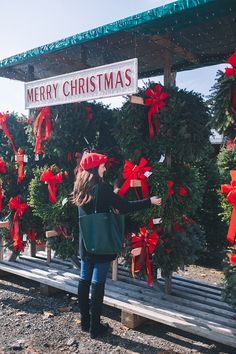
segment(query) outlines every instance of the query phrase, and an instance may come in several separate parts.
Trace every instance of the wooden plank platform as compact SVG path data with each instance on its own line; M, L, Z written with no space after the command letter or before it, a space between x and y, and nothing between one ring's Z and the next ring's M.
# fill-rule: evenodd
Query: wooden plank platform
M222 301L220 288L216 286L201 282L196 281L178 276L173 276L172 287L172 294L168 295L163 292L164 284L163 278L159 280L158 285L148 289L146 281L131 278L127 270L118 266L118 280L114 282L111 278L111 271L107 281L104 303L110 306L121 309L122 313L122 319L126 318L128 313L139 318L150 319L209 339L236 348L236 313L228 304ZM73 267L72 263L54 259L49 265L45 259L27 256L23 256L14 261L0 261L0 268L1 271L18 275L38 282L45 285L71 293L77 294L78 281L79 277L79 270Z

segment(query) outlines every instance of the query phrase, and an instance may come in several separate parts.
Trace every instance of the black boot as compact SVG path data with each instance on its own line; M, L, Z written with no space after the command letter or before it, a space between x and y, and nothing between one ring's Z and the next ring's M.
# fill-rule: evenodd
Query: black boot
M85 280L79 280L78 293L79 306L80 310L81 318L81 327L82 331L84 331L88 332L90 327L90 323L89 304L89 296L90 282Z
M100 323L100 318L102 310L104 293L105 284L101 283L92 283L91 302L91 313L90 332L90 336L91 338L95 338L99 336L103 336L107 331L109 327L109 325L108 324L104 324L104 325Z

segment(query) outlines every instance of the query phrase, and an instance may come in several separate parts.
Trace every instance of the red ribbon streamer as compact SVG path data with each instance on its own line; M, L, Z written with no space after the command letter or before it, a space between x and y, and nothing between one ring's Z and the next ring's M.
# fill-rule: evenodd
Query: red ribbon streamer
M42 140L46 141L50 138L52 130L50 116L50 108L48 107L44 107L40 109L40 112L36 118L36 119L34 123L33 131L36 138L35 149L34 148L35 154L39 154L43 153L42 148ZM42 126L45 122L44 133L42 133Z
M163 87L157 84L155 86L155 92L150 88L148 88L145 92L146 96L150 97L145 99L145 105L147 106L151 106L148 112L148 117L149 135L151 139L154 137L154 126L158 134L160 130L160 124L155 115L155 114L159 112L159 110L165 106L167 104L163 101L170 96L169 94L165 92L161 92ZM152 124L152 118L154 114L154 119Z
M0 113L0 124L2 128L3 131L10 142L13 150L14 154L16 154L16 149L14 145L13 141L7 128L6 123L9 115L8 112L4 114Z
M35 242L36 245L41 246L39 245L43 245L46 243L42 241L37 241L36 238L36 233L33 227L32 229L30 229L27 233L27 235L29 240Z
M229 203L233 205L233 209L232 211L230 223L227 235L227 240L232 244L234 243L236 230L236 170L232 170L230 171L231 179L231 184L225 184L221 185L221 191L223 194L227 194L226 199Z
M2 186L0 183L0 213L2 210L2 197L3 195L2 190Z
M62 176L62 172L61 172L56 175L55 176L50 168L49 168L41 174L40 179L41 182L44 182L48 184L49 200L52 204L55 204L56 202L56 191L57 187L56 185L63 182Z
M236 76L236 52L230 56L227 61L227 63L231 64L234 67L232 68L226 68L225 71L225 75L228 76Z
M140 234L132 237L132 245L133 249L142 247L142 250L141 255L137 257L141 257L142 264L139 263L138 268L135 264L135 256L132 255L132 274L134 277L134 273L140 271L144 260L145 262L148 278L148 286L151 286L152 282L151 271L151 266L150 262L149 255L153 253L158 242L158 237L157 233L153 232L149 235L148 234L148 230L145 228L139 228Z
M146 180L147 179L144 173L151 170L151 166L146 166L148 161L144 158L142 156L138 165L135 165L131 162L127 160L125 162L124 168L122 174L125 181L119 190L118 193L120 196L124 196L130 186L130 181L133 179L140 179L141 181L141 185L143 198L147 198L149 196L148 187Z
M0 157L0 172L4 174L6 173L6 164Z
M93 113L91 107L87 106L86 108L85 106L85 110L88 123L89 122L92 120L93 120Z
M20 197L18 196L14 197L16 198L11 198L9 202L9 208L11 209L15 209L16 211L14 215L13 220L12 228L10 232L11 237L13 241L14 252L17 248L21 251L23 251L24 247L20 236L19 233L19 221L18 219L23 216L23 214L27 208L27 204L25 203L20 203Z
M17 182L18 184L21 183L25 176L24 175L24 160L23 162L24 155L23 151L20 147L16 156L20 158L19 161L17 158L17 162L19 166L18 167L18 177Z

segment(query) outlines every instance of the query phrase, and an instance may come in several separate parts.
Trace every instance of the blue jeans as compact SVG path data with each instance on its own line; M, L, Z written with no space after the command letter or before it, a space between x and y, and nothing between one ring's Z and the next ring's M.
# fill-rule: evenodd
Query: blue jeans
M102 283L104 284L106 281L106 279L110 264L110 262L102 263L93 263L86 261L81 260L81 266L80 279L83 280L91 282L95 284Z

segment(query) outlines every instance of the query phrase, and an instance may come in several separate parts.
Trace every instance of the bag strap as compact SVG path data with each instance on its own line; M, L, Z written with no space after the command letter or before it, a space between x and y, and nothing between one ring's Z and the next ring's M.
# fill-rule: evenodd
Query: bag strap
M95 192L94 207L94 213L97 213L97 205L98 197L99 183L95 186Z

